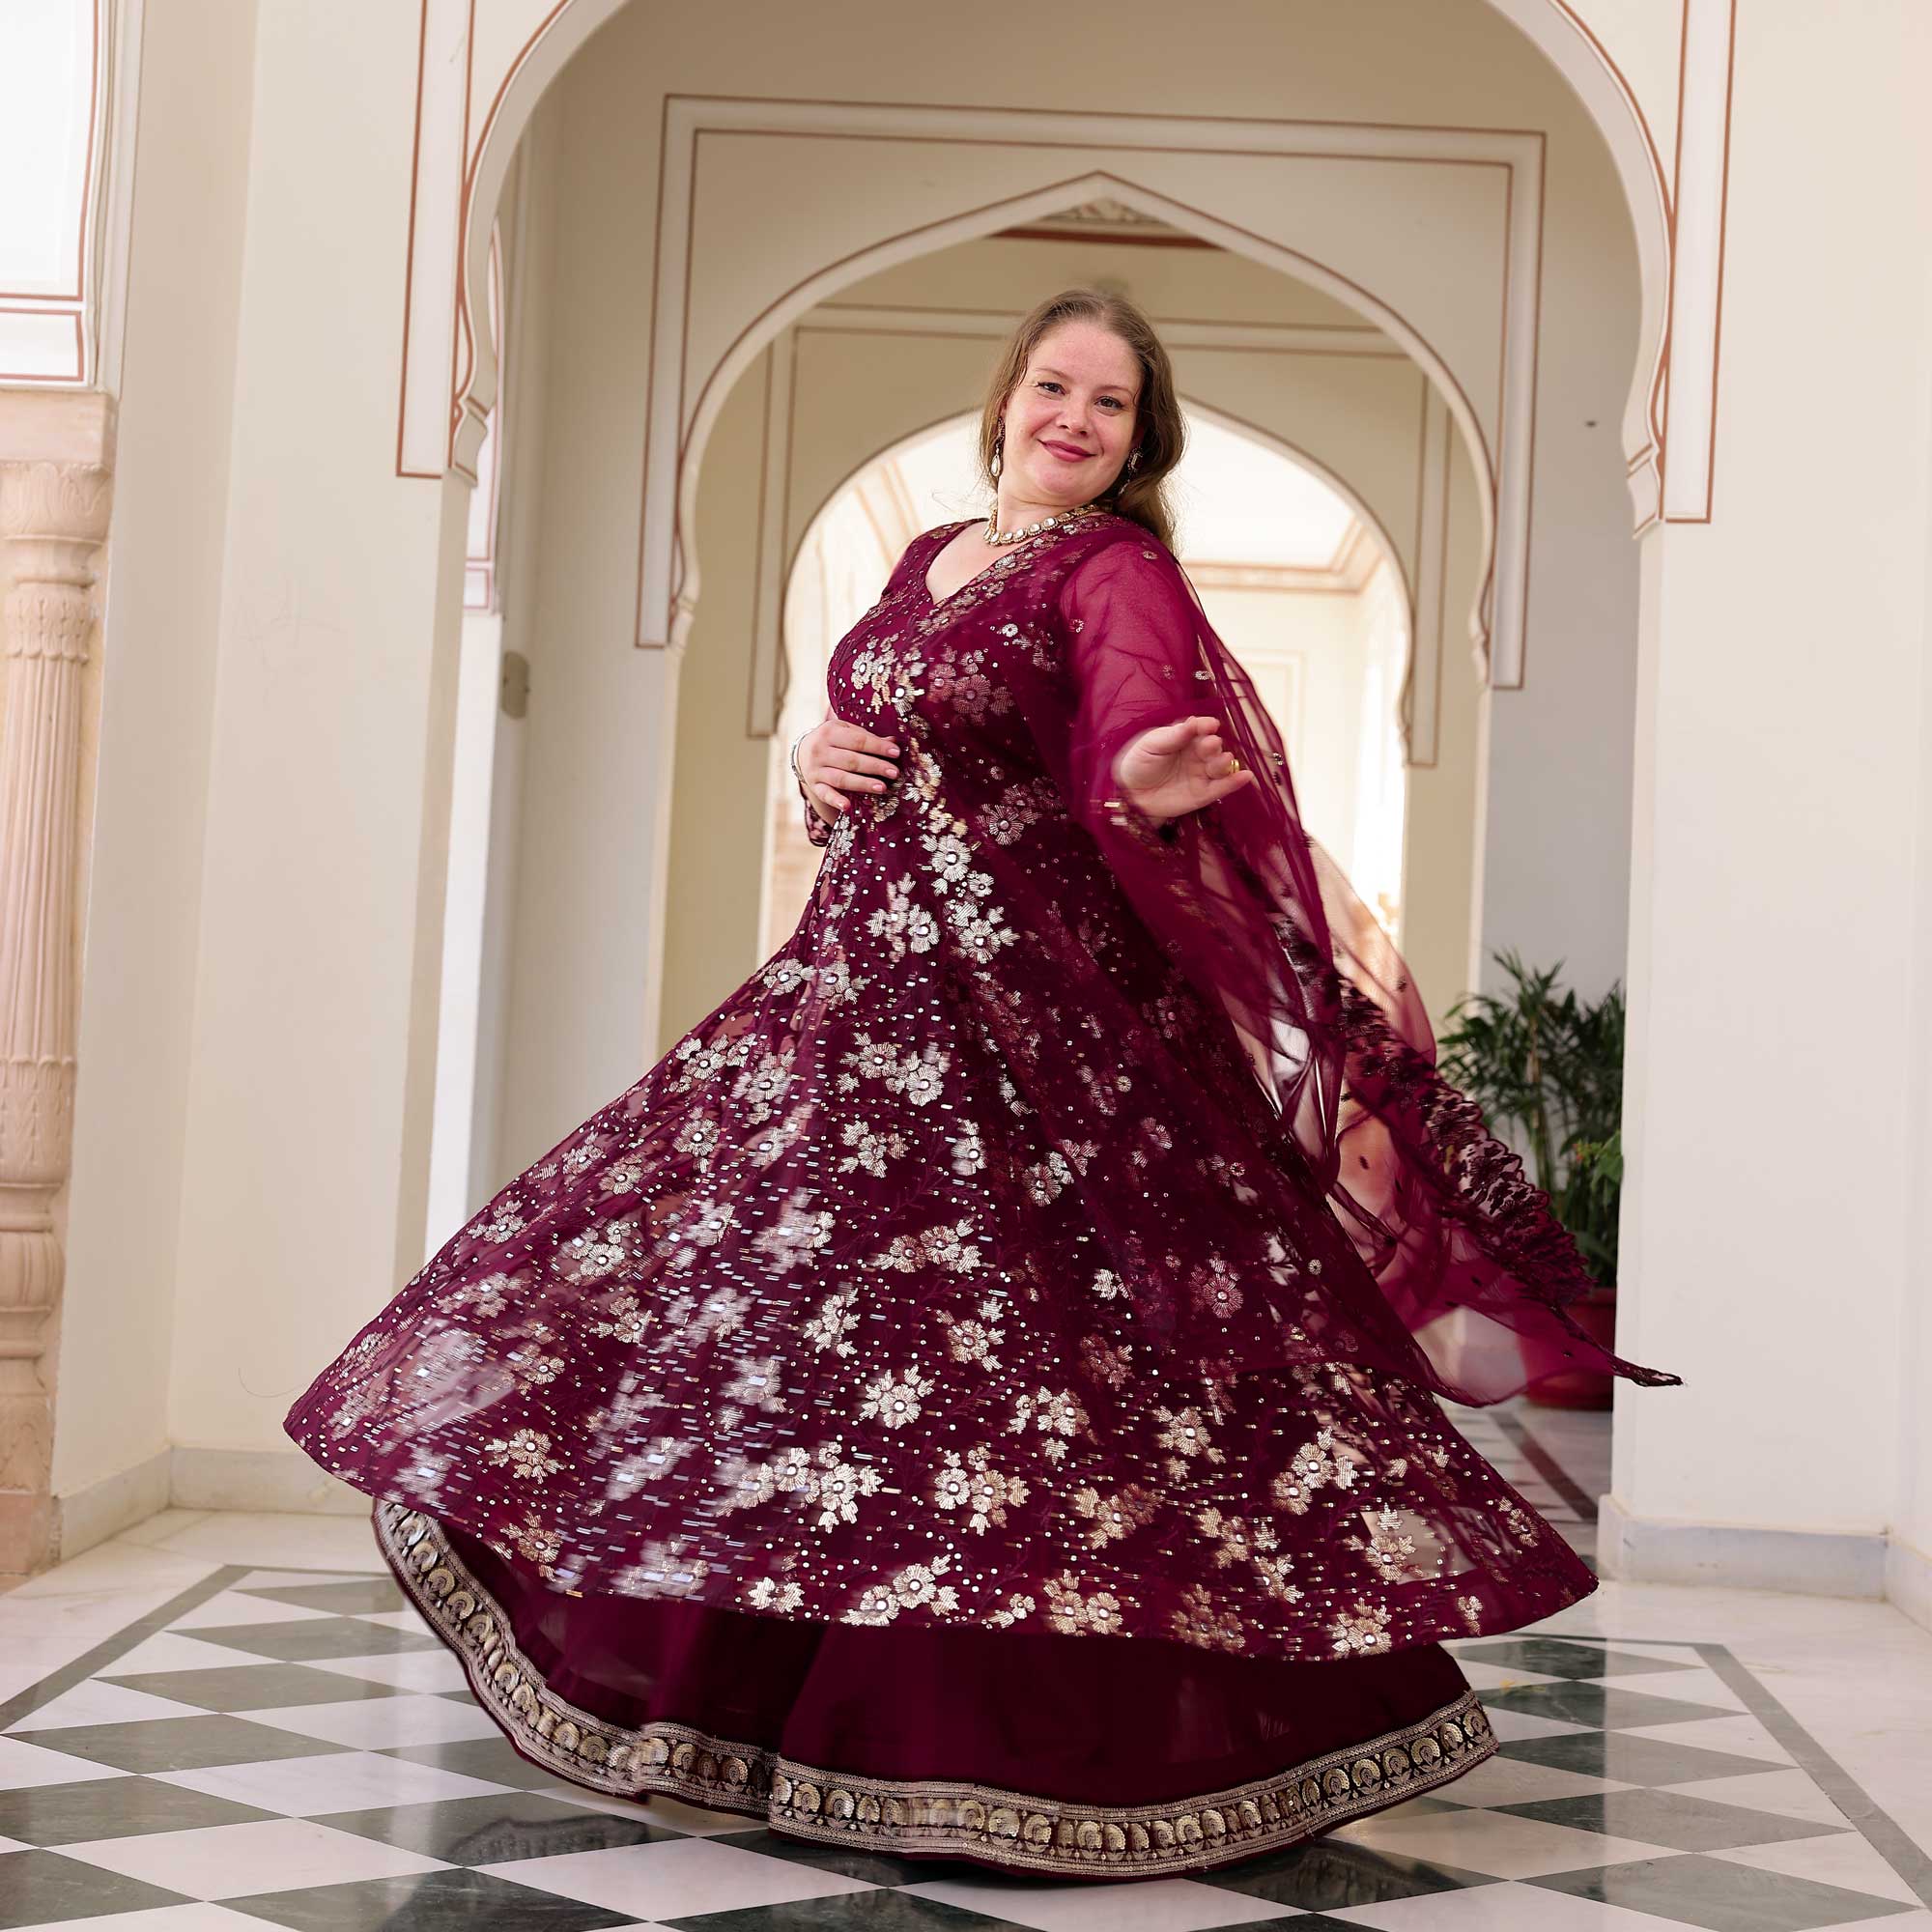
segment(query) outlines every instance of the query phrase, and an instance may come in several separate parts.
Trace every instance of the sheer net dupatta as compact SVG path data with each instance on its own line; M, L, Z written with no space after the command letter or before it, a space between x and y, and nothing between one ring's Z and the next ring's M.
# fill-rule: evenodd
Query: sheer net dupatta
M1060 592L1075 702L1058 721L1038 720L1044 755L1135 910L1192 986L1231 1021L1267 1104L1248 1110L1247 1143L1201 1152L1266 1157L1258 1209L1299 1231L1301 1253L1245 1279L1241 1310L1231 1317L1149 1283L1135 1312L1156 1346L1186 1362L1250 1371L1310 1358L1350 1359L1422 1382L1458 1403L1492 1404L1560 1369L1599 1368L1651 1386L1681 1379L1607 1353L1568 1311L1594 1284L1576 1246L1514 1151L1488 1132L1478 1108L1439 1076L1427 1010L1400 955L1342 872L1303 828L1282 742L1246 674L1213 629L1179 562L1154 537L1136 528L1103 543L1070 566ZM1210 716L1255 781L1208 808L1158 826L1123 799L1113 771L1119 753L1145 729L1193 715ZM1239 1108L1222 1117L1238 1138Z

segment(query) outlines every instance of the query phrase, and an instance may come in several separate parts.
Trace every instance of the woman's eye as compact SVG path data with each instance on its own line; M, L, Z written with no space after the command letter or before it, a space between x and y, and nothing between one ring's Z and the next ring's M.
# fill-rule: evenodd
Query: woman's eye
M1124 403L1120 398L1110 395L1101 398L1102 401L1113 403L1116 407L1117 412L1125 407ZM1062 385L1050 379L1043 379L1036 383L1036 386L1046 388L1057 388Z

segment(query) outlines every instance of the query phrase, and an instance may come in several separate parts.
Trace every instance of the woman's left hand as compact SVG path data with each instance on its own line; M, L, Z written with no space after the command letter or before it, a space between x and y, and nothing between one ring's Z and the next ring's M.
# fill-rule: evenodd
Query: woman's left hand
M1219 736L1219 720L1199 715L1148 730L1131 741L1116 758L1113 777L1122 793L1140 811L1156 820L1169 819L1198 810L1252 782L1256 774L1240 766Z

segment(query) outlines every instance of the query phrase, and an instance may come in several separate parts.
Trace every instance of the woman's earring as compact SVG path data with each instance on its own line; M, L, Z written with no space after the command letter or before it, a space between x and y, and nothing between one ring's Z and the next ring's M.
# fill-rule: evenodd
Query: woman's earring
M1138 445L1130 453L1126 467L1130 471L1138 468L1141 452Z
M1002 455L1004 432L1003 427L996 434L995 443L989 465L989 470L992 477L997 480L1002 471Z

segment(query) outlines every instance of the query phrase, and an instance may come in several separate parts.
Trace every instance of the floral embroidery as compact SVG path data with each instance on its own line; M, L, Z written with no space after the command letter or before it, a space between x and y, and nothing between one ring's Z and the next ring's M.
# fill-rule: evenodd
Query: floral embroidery
M560 1551L560 1540L555 1531L542 1524L533 1512L526 1512L524 1520L511 1534L512 1548L526 1562L541 1567L554 1563Z
M1107 1635L1121 1630L1123 1621L1121 1601L1112 1593L1103 1591L1084 1592L1073 1573L1063 1571L1059 1577L1047 1579L1044 1586L1047 1603L1045 1620L1052 1630L1065 1634L1088 1633Z
M940 927L932 912L913 900L914 883L909 874L887 887L887 902L871 914L867 928L869 933L887 940L892 960L902 960L908 952L916 953L928 952L939 943Z
M888 1429L901 1429L916 1421L921 1411L921 1402L936 1385L933 1378L920 1375L916 1368L907 1366L895 1373L888 1373L868 1384L859 1412L864 1417L876 1420Z
M804 1331L807 1339L819 1350L832 1350L841 1356L850 1356L856 1353L856 1347L847 1337L859 1326L859 1319L855 1311L859 1291L857 1284L849 1284L822 1301L816 1313L806 1321Z
M744 1600L752 1608L784 1614L794 1613L803 1603L803 1586L795 1580L782 1581L769 1577L760 1577L753 1581L743 1592Z
M1379 1583L1386 1585L1400 1582L1409 1570L1416 1550L1415 1539L1406 1532L1403 1514L1392 1508L1383 1508L1366 1514L1363 1519L1369 1533L1366 1539L1358 1536L1344 1539L1344 1547L1357 1551Z
M943 1553L928 1564L908 1565L886 1582L868 1587L862 1595L858 1604L840 1619L847 1623L878 1626L895 1621L902 1609L925 1609L945 1614L957 1606L957 1592L953 1585L937 1580L952 1567L952 1557Z
M1066 1453L1065 1438L1089 1430L1088 1413L1071 1391L1054 1391L1041 1387L1031 1395L1022 1393L1015 1398L1013 1416L1008 1424L1009 1433L1024 1433L1029 1424L1049 1438L1041 1445L1042 1453L1051 1461L1060 1461Z
M1230 1610L1218 1604L1206 1586L1197 1584L1184 1593L1182 1603L1172 1614L1174 1633L1184 1640L1208 1648L1232 1652L1240 1652L1246 1645L1240 1619Z
M734 1377L725 1382L723 1393L725 1399L775 1411L783 1410L786 1406L779 1388L779 1358L775 1356L739 1359Z
M1520 1626L1590 1586L1577 1560L1413 1385L1337 1361L1369 1331L1350 1257L1266 1134L1268 1110L1227 1029L1142 920L1096 851L1093 801L1068 792L1070 733L1117 644L1065 596L1081 557L1122 540L1122 520L1102 512L934 611L912 577L931 540L835 652L826 696L839 714L899 740L899 779L828 826L810 900L794 935L639 1078L497 1192L320 1378L289 1426L321 1465L393 1501L447 1514L562 1589L675 1597L823 1622L861 1616L1132 1635L1251 1655L1330 1657ZM1378 1065L1469 1150L1468 1199L1507 1208L1515 1182L1465 1120L1392 1049ZM1204 841L1158 841L1163 874L1186 875ZM1263 1335L1280 1366L1236 1373ZM1199 700L1181 661L1175 683L1179 705Z
M1119 1390L1125 1386L1130 1376L1132 1346L1124 1343L1112 1343L1097 1335L1089 1334L1081 1340L1079 1364L1082 1374L1110 1389Z
M687 1595L705 1579L711 1566L702 1559L687 1555L688 1538L678 1537L647 1543L636 1563L619 1572L613 1580L620 1595Z
M1130 1483L1105 1497L1090 1485L1074 1492L1072 1501L1075 1512L1092 1522L1085 1539L1090 1546L1097 1548L1123 1538L1156 1519L1161 1498L1138 1483Z
M1056 790L1044 781L1029 781L1009 786L986 808L982 821L988 837L1001 846L1013 845L1034 826L1050 817L1065 816L1065 806Z
M1279 1547L1274 1529L1265 1524L1254 1525L1241 1517L1226 1515L1217 1508L1210 1507L1200 1512L1196 1520L1205 1536L1212 1541L1216 1567L1229 1567L1254 1560Z
M985 1148L979 1122L967 1122L963 1132L951 1144L951 1165L953 1173L961 1179L967 1179L980 1172L985 1166Z
M486 1452L494 1464L506 1465L515 1476L526 1480L539 1480L559 1470L563 1465L559 1460L549 1455L552 1437L540 1431L524 1428L508 1437L490 1441Z
M775 1223L763 1229L751 1244L753 1251L763 1256L778 1272L806 1266L815 1251L827 1244L832 1236L835 1218L828 1210L810 1208L809 1194L801 1191L787 1201Z
M508 1350L506 1358L516 1376L519 1386L526 1391L546 1386L555 1381L565 1365L565 1358L559 1354L540 1353L542 1345L554 1339L554 1331L544 1324L536 1324L527 1339L531 1345Z
M1030 1198L1037 1205L1049 1205L1073 1179L1073 1171L1064 1154L1057 1149L1050 1149L1044 1160L1024 1169L1020 1177Z
M1160 1425L1153 1438L1159 1447L1178 1452L1167 1461L1168 1473L1177 1481L1187 1474L1187 1461L1199 1458L1211 1464L1220 1464L1226 1462L1226 1454L1214 1445L1198 1409L1190 1405L1177 1411L1158 1406L1152 1413Z
M1006 1330L998 1323L1003 1305L996 1298L987 1298L978 1303L977 1318L958 1316L949 1310L938 1310L936 1319L944 1331L952 1359L956 1362L975 1362L989 1372L999 1369L1001 1364L994 1351L1003 1340Z
M881 1129L861 1119L846 1122L840 1132L841 1143L856 1151L840 1159L838 1166L840 1173L862 1168L875 1176L884 1176L889 1162L903 1158L913 1146L904 1134L893 1129Z
M731 1288L721 1288L701 1295L690 1290L668 1298L663 1305L666 1324L695 1340L728 1337L742 1327L751 1302L748 1295ZM635 1305L635 1297L625 1297Z
M752 1464L735 1456L720 1465L719 1475L727 1488L725 1509L755 1509L779 1494L798 1498L815 1512L815 1526L822 1530L857 1520L859 1500L878 1493L885 1481L875 1465L847 1463L841 1441L823 1442L814 1453L794 1445L764 1463Z
M1303 1444L1291 1458L1289 1467L1274 1479L1272 1491L1274 1500L1294 1514L1305 1515L1316 1492L1330 1483L1346 1491L1353 1481L1353 1468L1334 1453L1335 1447L1332 1432L1323 1429L1313 1441Z
M1236 1270L1223 1257L1215 1255L1194 1268L1188 1276L1188 1287L1196 1306L1208 1311L1217 1319L1225 1321L1232 1319L1244 1305L1245 1299L1237 1283Z
M942 1451L942 1467L933 1479L932 1499L940 1509L960 1511L966 1527L980 1535L1008 1521L1008 1507L1024 1503L1030 1491L1024 1478L994 1469L989 1450L980 1444L962 1455L952 1450Z
M1386 1633L1392 1620L1391 1612L1384 1606L1358 1601L1329 1628L1337 1655L1360 1656L1387 1651L1391 1646Z

